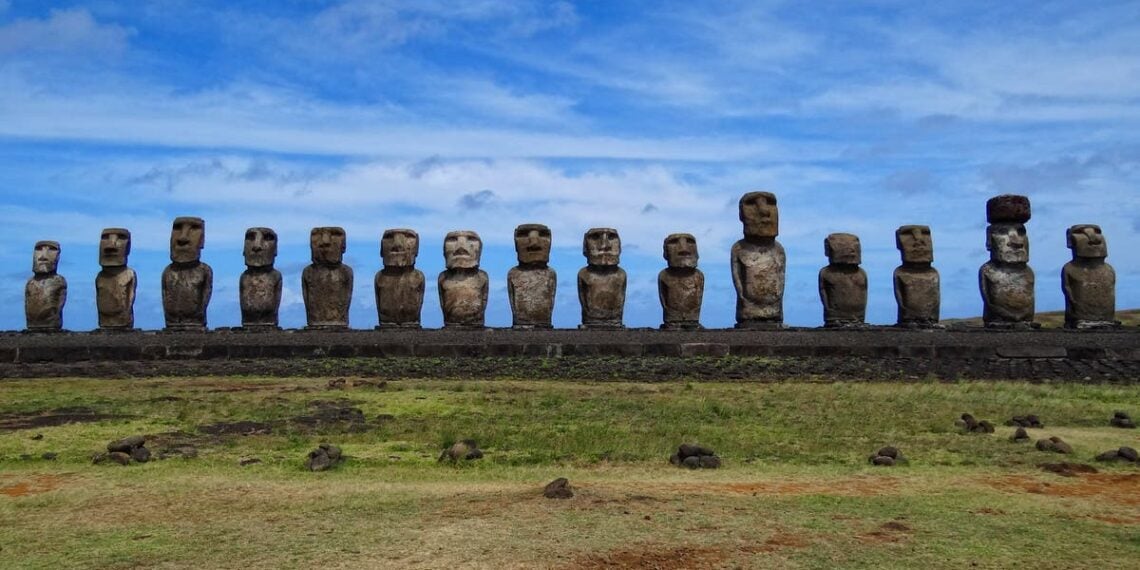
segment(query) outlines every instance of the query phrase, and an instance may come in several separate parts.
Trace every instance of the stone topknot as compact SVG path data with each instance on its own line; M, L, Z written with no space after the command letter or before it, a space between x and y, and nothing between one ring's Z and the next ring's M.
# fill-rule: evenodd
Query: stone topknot
M1030 220L1031 216L1030 202L1027 196L1005 194L993 197L988 200L986 206L987 219L988 223L1024 223Z

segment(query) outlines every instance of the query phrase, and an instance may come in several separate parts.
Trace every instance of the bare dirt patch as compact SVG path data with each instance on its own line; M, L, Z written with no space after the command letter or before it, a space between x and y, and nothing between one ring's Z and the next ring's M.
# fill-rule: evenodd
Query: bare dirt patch
M72 423L89 423L112 419L120 419L130 417L125 415L100 413L90 408L82 407L68 407L28 412L17 412L5 414L0 414L0 431L10 431L48 427L55 427Z
M727 484L711 483L697 485L687 484L672 486L675 490L693 493L747 494L752 496L817 495L850 496L873 496L897 493L899 483L895 478L853 478L816 482L770 481L750 483L731 483Z
M1077 463L1065 462L1059 463L1045 463L1038 465L1042 470L1066 477L1076 477L1082 474L1094 474L1099 472L1096 468L1089 465Z
M1140 516L1122 516L1100 515L1092 515L1087 518L1113 525L1140 525Z
M257 435L263 435L271 433L273 428L272 424L265 422L259 422L243 420L234 422L221 422L213 424L198 426L198 431L213 436L236 435L244 436Z
M62 486L64 481L65 477L61 475L44 474L34 476L29 479L9 484L0 482L0 495L8 497L22 497L36 495L49 492Z
M1032 476L1014 475L994 479L986 483L1002 491L1021 492L1059 497L1104 498L1117 504L1140 505L1140 473L1119 475L1113 474L1098 473L1077 476L1073 482L1058 483L1043 481Z
M769 553L788 548L806 548L811 545L811 541L804 537L796 534L784 532L779 532L766 539L764 543L758 547L752 548L742 548L748 552L756 552Z
M679 570L699 570L721 568L728 555L725 551L713 548L699 547L672 547L656 544L648 544L635 548L616 550L601 554L592 554L583 557L567 568L574 570L631 569Z

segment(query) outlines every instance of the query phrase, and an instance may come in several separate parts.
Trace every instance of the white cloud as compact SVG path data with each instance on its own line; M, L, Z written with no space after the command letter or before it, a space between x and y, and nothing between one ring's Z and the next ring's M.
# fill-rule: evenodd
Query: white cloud
M47 19L21 19L0 27L0 56L55 55L83 56L114 55L124 52L134 31L114 24L100 24L84 8L83 9L52 10ZM0 11L4 10L6 6L0 6Z

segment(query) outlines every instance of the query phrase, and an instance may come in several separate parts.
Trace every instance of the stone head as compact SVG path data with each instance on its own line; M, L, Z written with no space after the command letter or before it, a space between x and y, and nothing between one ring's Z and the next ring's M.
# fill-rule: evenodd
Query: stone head
M669 234L664 240L663 245L663 255L667 262L669 268L696 268L699 257L696 240L693 235L686 233Z
M473 231L462 230L449 232L445 238L443 246L446 269L475 269L479 267L482 247L482 242L478 234Z
M178 217L173 221L170 242L170 258L173 263L192 263L200 260L201 251L205 244L205 224L203 218L193 217Z
M514 234L515 247L519 264L539 264L544 265L549 262L552 243L552 236L550 228L541 224L523 224L516 227Z
M324 265L337 265L342 263L344 254L346 250L346 234L344 229L340 227L316 227L311 230L310 237L311 257L312 263Z
M57 272L59 258L61 250L59 242L53 241L37 241L34 247L33 260L33 272L37 275L51 275Z
M861 246L859 238L855 235L847 233L833 233L825 238L824 243L825 254L828 258L830 264L843 265L857 265L861 263Z
M129 230L122 228L104 228L101 234L99 249L99 262L102 267L119 267L126 266L131 247L131 234Z
M739 202L739 217L744 226L744 236L752 238L773 238L778 235L779 221L777 202L776 196L771 192L757 192L744 193Z
M246 266L251 268L258 267L273 267L278 249L278 241L276 232L270 228L262 227L248 228L245 235L243 252Z
M902 254L902 262L907 263L933 263L933 255L932 235L929 226L921 225L903 225L896 230L896 246Z
M585 233L583 243L583 253L589 266L617 266L620 260L621 242L617 230L610 228L592 228Z
M1092 224L1080 224L1069 227L1067 234L1067 247L1072 250L1074 258L1104 259L1107 255L1107 243L1099 226Z
M1029 245L1025 227L1022 223L994 223L987 226L987 239L986 246L992 261L1004 263L1027 263L1029 258Z
M410 229L398 228L385 230L381 239L381 255L384 267L414 267L419 251L419 238L418 233Z

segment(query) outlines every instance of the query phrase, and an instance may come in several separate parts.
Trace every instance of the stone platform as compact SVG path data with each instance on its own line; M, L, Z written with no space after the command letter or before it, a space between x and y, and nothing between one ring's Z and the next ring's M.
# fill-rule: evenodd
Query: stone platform
M582 379L700 379L777 380L818 377L876 380L880 379L963 378L1128 382L1140 382L1140 328L1100 331L1041 330L1013 331L970 329L919 331L885 327L860 330L790 329L774 331L736 330L662 331L648 328L611 331L554 330L520 331L505 329L467 330L379 330L245 332L225 329L206 332L64 333L48 334L0 333L0 377L203 375L357 375L383 377L539 377Z

